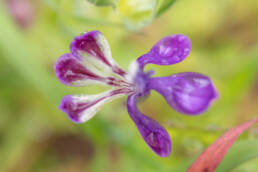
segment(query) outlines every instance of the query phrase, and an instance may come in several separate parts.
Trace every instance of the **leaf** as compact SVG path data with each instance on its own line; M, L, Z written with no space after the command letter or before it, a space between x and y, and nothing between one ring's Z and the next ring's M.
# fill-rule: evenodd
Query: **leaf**
M117 1L119 0L87 0L91 3L92 3L97 6L111 6L115 8L117 4Z
M170 8L176 1L177 0L158 0L158 3L156 13L156 17L160 16L162 14Z
M238 166L248 161L256 158L257 156L258 158L258 139L246 140L240 141L234 144L230 150L228 152L217 168L216 171L217 172L228 172ZM179 164L175 167L170 170L170 171L177 172L182 172L187 170L187 166L188 168L194 161L194 159L189 159L191 160L185 160Z
M18 30L12 21L9 17L7 11L0 2L0 26L1 30L0 35L0 40L1 54L2 58L5 58L12 68L23 77L24 77L26 81L34 86L42 93L42 95L48 98L52 101L54 101L50 103L56 103L61 98L58 96L64 95L65 90L56 89L56 85L57 81L54 75L48 71L44 65L42 56L44 56L35 45L29 43L25 36Z
M199 157L190 167L187 171L188 172L213 172L217 167L220 163L220 162L223 158L229 149L241 133L245 131L247 129L253 124L257 122L258 122L258 118L257 118L253 120L245 123L241 125L229 130L204 151Z
M241 141L233 145L231 149L229 150L227 154L224 158L219 165L216 170L216 172L227 172L233 169L243 163L247 162L247 161L255 158L258 157L258 139L254 139L256 140L247 140Z

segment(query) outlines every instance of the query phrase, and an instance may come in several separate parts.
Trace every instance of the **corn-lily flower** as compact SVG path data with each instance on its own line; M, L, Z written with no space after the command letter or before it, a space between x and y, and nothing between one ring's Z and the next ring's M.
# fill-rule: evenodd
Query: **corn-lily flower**
M139 131L142 137L149 147L158 155L162 157L166 157L170 155L171 149L171 141L168 133L164 127L154 120L140 112L137 107L137 100L141 97L149 95L151 90L155 90L163 96L171 107L180 113L192 115L197 115L205 111L217 96L216 90L209 77L198 73L190 72L180 73L165 77L152 77L154 71L149 71L145 72L144 68L146 64L166 65L170 65L178 63L184 60L189 54L191 47L191 42L187 37L181 34L168 36L162 39L151 48L149 52L141 56L131 64L128 72L119 67L112 58L111 52L108 43L102 33L98 31L91 31L74 38L70 46L70 53L62 55L57 61L55 65L55 71L58 78L63 84L70 86L85 86L88 84L96 83L108 85L112 87L110 91L95 95L68 95L63 98L60 105L60 109L67 114L70 119L76 123L82 123L87 121L93 117L103 104L119 97L128 95L127 104L127 109L129 114Z

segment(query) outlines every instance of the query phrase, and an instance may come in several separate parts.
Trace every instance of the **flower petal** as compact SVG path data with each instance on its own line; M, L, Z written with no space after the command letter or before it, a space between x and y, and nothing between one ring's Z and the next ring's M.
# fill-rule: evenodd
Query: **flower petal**
M75 38L71 44L70 47L72 54L79 58L83 58L83 60L94 65L100 69L103 70L111 71L118 75L119 76L123 77L127 74L126 73L123 69L119 68L113 59L111 54L111 50L110 49L107 41L102 33L98 31L90 31L92 32L87 32L79 36L75 37Z
M152 47L150 51L137 59L140 64L141 68L142 68L147 64L152 63L150 64L165 65L169 65L181 62L182 61L189 55L191 47L191 43L189 38L181 34L176 34L178 35L174 35L168 36L162 39Z
M217 93L210 79L206 76L198 73L187 72L185 73L181 73L173 75L167 77L163 77L151 78L149 84L150 89L154 89L164 96L169 105L170 105L177 111L181 113L193 115L199 114L205 111L213 100L218 97Z
M80 123L85 122L92 118L101 107L103 104L109 102L114 99L122 96L129 93L131 91L124 89L118 89L116 90L108 91L100 94L94 95L81 95L83 96L69 95L64 97L59 107L63 112L67 113L68 117L73 121L77 123Z
M128 113L134 122L138 129L141 135L149 147L157 154L162 157L166 157L170 155L171 149L171 141L168 133L164 127L163 127L158 123L152 119L146 116L139 111L137 107L137 98L140 96L135 94L129 96L127 102Z
M113 86L120 86L126 84L125 82L120 79L115 78L111 76L110 77L104 76L103 76L97 71L93 69L88 67L84 62L70 54L64 54L64 55L60 57L57 61L55 65L55 71L58 78L62 83L67 85L74 86L84 86L90 83L98 83L105 84Z

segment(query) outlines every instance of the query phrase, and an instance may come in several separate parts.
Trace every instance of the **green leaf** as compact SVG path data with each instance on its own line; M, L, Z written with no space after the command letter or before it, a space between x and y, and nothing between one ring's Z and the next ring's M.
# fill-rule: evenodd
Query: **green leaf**
M241 141L235 144L232 148L227 154L224 158L221 163L218 167L216 171L217 172L227 172L247 161L258 157L258 139L254 140L251 140Z
M65 91L56 89L56 85L57 81L54 75L46 69L42 60L42 54L36 46L31 44L22 33L16 26L9 17L7 11L0 2L0 25L1 29L0 36L0 43L2 58L5 58L8 63L23 77L31 84L41 92L43 96L45 96L54 103L58 102L60 98L59 95L64 95Z
M190 167L187 171L188 172L193 172L208 171L206 172L214 171L220 163L232 145L239 136L241 134L245 131L252 125L256 123L258 123L258 118L255 119L247 122L246 122L236 127L231 129L224 134L220 137L204 151Z
M237 167L246 162L256 158L258 157L258 139L254 139L256 140L245 140L236 142L228 152L224 158L221 162L221 163L215 171L216 172L227 172ZM175 172L179 172L186 171L189 166L193 163L195 158L194 159L188 160L186 160L175 167L174 168L173 167L171 171Z
M156 13L156 17L160 16L162 14L170 8L176 1L177 0L158 0L157 8Z
M117 1L119 0L87 0L91 3L92 3L97 6L113 6L115 8L117 4Z

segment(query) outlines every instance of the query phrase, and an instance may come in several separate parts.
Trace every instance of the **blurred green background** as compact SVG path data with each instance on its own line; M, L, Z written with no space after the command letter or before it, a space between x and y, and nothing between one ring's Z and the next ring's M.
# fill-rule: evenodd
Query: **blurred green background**
M109 6L97 6L85 0L1 0L0 5L0 172L7 172L96 172L100 171L111 172L129 172L133 171L150 172L162 171L184 172L194 159L209 145L228 129L243 122L258 117L258 0L177 0L174 4L174 0L122 0L118 2L114 0L97 1L97 5L111 5ZM156 69L156 76L165 76L180 72L190 71L199 72L211 77L219 92L219 99L202 115L193 117L180 114L171 109L157 92L152 92L150 97L144 103L140 104L141 111L155 119L167 128L172 139L172 155L168 158L161 158L156 155L147 147L127 113L125 106L126 97L114 101L105 106L93 119L83 124L74 124L57 108L62 97L68 94L93 94L108 89L103 87L93 86L81 88L74 88L63 85L57 80L53 68L54 63L59 56L69 51L69 45L74 36L89 30L99 30L104 34L110 45L114 59L126 70L130 62L149 50L155 42L167 35L178 33L182 33L188 36L192 42L192 50L187 59L179 64L168 66L147 65L147 69ZM216 171L247 172L258 172L258 128L254 126L241 136Z

